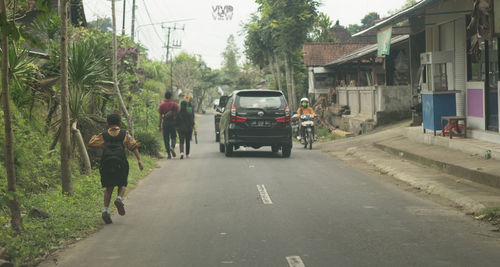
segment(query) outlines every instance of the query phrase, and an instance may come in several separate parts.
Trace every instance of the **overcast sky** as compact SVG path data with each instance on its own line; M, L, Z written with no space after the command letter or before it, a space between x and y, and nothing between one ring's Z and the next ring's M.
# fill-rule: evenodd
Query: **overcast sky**
M147 24L174 21L185 20L177 23L168 23L163 26L176 26L180 28L184 26L184 30L176 30L171 35L171 40L182 42L182 48L175 50L175 54L183 50L193 54L199 54L211 68L218 68L222 65L221 54L225 47L228 36L234 34L238 43L241 55L243 59L243 41L244 37L240 35L241 31L241 25L249 19L251 13L258 10L254 0L136 0L136 35L139 41L148 48L149 57L160 60L165 60L166 50L164 46L167 40L167 30L160 25L152 26L142 26ZM359 24L362 17L370 12L376 11L382 16L386 16L388 11L398 8L404 4L406 0L323 0L319 10L327 14L334 21L339 20L341 25ZM111 17L111 2L107 0L83 0L88 21L94 20L98 17ZM213 8L219 5L224 6L229 5L233 6L233 16L231 20L213 20ZM117 26L119 33L122 26L123 1L116 1ZM130 34L132 0L127 0L126 24L127 34Z

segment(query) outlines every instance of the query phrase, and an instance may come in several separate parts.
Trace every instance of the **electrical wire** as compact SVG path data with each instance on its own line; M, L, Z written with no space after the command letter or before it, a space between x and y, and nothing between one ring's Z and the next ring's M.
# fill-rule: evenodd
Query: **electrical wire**
M148 17L151 24L154 24L151 17L150 13L146 4L145 0L143 0L144 7L146 11ZM154 32L155 32L159 40L163 43L164 43L164 42L157 30L155 26L153 25Z

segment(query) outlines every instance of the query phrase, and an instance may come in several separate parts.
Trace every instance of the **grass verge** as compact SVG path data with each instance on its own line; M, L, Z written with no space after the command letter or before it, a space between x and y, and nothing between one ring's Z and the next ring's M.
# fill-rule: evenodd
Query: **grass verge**
M335 134L331 134L328 129L324 128L318 128L316 134L319 142L327 142L339 139L344 139L345 137Z
M103 190L100 183L100 177L98 171L94 170L92 177L88 178L83 176L74 178L74 195L70 197L62 195L60 187L43 193L20 197L21 206L23 213L23 223L24 229L20 235L15 234L11 229L8 222L9 212L8 207L0 207L0 247L6 248L6 259L12 262L15 266L24 265L33 265L50 253L68 244L83 238L96 231L102 223L100 218L103 204ZM151 157L142 155L144 170L140 171L134 158L129 159L130 165L128 190L133 189L141 178L145 177L156 164L157 160ZM25 215L34 207L45 211L51 216L47 219L33 218Z
M487 208L483 210L479 213L479 216L484 217L484 219L491 219L500 217L500 207L493 207L491 208Z

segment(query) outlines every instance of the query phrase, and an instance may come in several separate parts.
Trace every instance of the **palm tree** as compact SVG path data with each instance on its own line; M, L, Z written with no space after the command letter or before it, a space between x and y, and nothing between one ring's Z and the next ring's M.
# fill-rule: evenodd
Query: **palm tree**
M77 127L78 122L90 122L91 120L88 115L89 110L88 106L94 102L90 99L99 96L98 90L103 88L104 83L108 85L106 71L106 58L100 56L95 43L84 40L80 40L72 44L70 54L68 72L70 83L70 115L73 135L79 149L80 154L84 167L84 171L87 175L91 175L91 166L85 143L81 134Z

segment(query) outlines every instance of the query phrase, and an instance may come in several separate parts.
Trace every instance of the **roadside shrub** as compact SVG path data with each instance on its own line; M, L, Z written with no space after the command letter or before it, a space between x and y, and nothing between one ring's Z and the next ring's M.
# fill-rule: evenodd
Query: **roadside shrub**
M149 155L155 157L159 157L159 153L161 149L161 143L155 135L149 132L138 132L136 133L135 134L135 138L139 143L140 141L141 145L139 148L139 152L143 154Z
M37 193L48 189L58 184L60 180L60 156L58 149L53 150L49 150L52 137L49 133L44 132L44 126L41 120L25 118L28 116L16 111L14 107L12 114L13 118L14 146L14 157L18 190L27 193ZM5 164L4 160L5 156L4 145L0 146L0 164ZM6 179L5 171L0 168L0 179ZM0 133L0 144L4 143L4 134L2 130ZM4 121L0 119L0 126Z
M318 136L316 137L324 137L329 135L330 134L328 129L324 128L318 128L317 131L316 135Z

